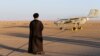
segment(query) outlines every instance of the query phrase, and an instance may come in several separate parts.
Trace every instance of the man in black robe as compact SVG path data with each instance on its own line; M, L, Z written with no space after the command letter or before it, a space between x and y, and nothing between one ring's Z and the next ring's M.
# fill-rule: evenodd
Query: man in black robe
M43 39L42 34L43 26L42 22L38 20L39 15L40 14L36 13L34 15L33 13L34 20L30 22L30 26L29 24L30 29L29 42L28 53L37 54L44 54L43 49Z

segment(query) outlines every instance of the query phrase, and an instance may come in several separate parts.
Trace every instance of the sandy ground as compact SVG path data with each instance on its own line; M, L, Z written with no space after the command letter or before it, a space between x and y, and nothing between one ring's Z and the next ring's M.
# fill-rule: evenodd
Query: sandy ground
M90 21L83 25L83 29L82 30L74 31L71 30L72 26L70 24L66 25L65 26L65 30L59 30L59 28L52 23L54 22L47 21L42 22L44 23L44 29L43 33L44 39L44 47L45 55L35 55L27 53L28 45L29 28L29 26L28 28L29 22L25 21L5 21L7 22L1 21L0 24L0 56L100 56L100 21Z

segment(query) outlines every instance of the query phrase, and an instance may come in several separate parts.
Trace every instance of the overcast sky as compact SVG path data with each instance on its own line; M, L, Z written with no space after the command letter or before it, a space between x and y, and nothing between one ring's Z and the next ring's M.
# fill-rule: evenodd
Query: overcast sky
M100 0L0 0L0 20L30 20L34 19L32 17L33 13L38 12L40 15L40 19L42 20L46 19L45 20L47 19L48 20L56 20L58 18L68 18L78 16L87 16L89 12L90 9L100 9Z

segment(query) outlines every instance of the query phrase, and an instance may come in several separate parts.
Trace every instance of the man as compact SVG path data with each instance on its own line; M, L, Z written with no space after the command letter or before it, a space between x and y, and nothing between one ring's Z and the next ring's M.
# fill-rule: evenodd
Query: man
M30 22L30 26L29 24L30 29L29 42L28 53L37 54L44 54L43 49L43 39L42 34L43 26L42 22L38 20L39 14L37 13L35 13L33 14L34 20Z

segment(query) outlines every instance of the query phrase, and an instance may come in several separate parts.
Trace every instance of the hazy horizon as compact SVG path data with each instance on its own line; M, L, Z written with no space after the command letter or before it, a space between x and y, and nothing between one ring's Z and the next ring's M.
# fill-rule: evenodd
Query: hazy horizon
M99 9L100 11L100 0L74 0L76 1L72 0L40 0L42 1L38 0L8 0L10 1L6 0L2 0L1 2L0 0L0 8L1 6L0 11L0 20L5 21L10 21L21 20L25 20L23 21L29 20L29 21L33 19L32 15L36 12L40 14L40 20L57 20L59 18L63 18L67 19L65 18L76 17L87 16L89 13L90 9ZM100 20L100 17L91 19L89 20Z

